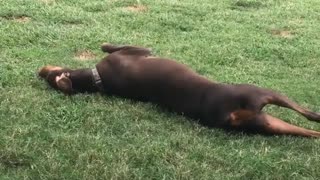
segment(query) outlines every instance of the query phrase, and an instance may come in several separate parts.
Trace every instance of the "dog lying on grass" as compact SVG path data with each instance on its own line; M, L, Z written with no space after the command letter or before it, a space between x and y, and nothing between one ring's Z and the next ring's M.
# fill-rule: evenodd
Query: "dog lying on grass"
M151 56L151 51L147 48L131 46L117 46L109 44L103 44L101 47L102 51L109 53L106 57L93 68L78 69L74 70L56 66L46 66L40 69L39 76L45 79L50 86L69 95L86 92L89 93L100 92L109 95L114 95L125 98L155 103L174 112L181 114L196 120L205 126L267 134L281 134L302 136L309 137L320 137L320 132L310 130L289 124L279 119L261 111L264 106L268 104L273 104L291 109L299 113L311 121L320 121L320 114L313 112L302 107L290 100L285 96L268 89L260 88L252 85L244 84L231 85L213 82L196 73L186 66L170 59L160 58Z

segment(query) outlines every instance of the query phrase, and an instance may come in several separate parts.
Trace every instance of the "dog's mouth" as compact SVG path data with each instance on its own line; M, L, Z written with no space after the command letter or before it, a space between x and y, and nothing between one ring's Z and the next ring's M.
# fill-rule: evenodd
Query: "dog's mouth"
M69 78L70 74L69 72L62 72L61 74L55 77L55 82L57 82L63 79L64 78Z

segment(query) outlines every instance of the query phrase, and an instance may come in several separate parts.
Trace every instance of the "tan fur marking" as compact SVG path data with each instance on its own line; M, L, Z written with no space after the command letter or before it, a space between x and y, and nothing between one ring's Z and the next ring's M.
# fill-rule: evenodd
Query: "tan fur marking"
M39 76L43 77L41 78L46 78L46 77L50 71L60 70L62 69L61 67L48 65L49 66L42 67L39 71Z
M61 67L55 66L47 65L49 66L45 66L44 69L48 71L60 70L63 68Z
M247 122L248 121L252 120L252 119L255 114L254 112L246 110L237 110L239 111L232 112L230 115L230 125L233 126L239 126Z

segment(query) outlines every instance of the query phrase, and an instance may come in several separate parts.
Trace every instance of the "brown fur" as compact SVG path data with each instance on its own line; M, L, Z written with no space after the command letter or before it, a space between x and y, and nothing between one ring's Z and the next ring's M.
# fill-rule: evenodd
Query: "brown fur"
M247 84L238 84L234 85L215 83L198 74L186 66L169 59L153 57L150 50L142 47L126 46L116 46L109 44L103 44L101 48L104 52L110 53L103 60L96 65L97 70L101 77L102 85L104 89L103 93L141 101L146 101L158 104L163 107L199 121L203 125L228 129L234 129L244 131L271 134L283 134L304 136L311 137L320 137L320 133L315 131L309 130L292 125L269 115L261 111L265 105L272 104L292 109L296 111L310 120L319 122L320 118L319 114L306 109L300 106L286 97L273 91ZM74 70L53 66L46 66L39 70L39 75L47 81L52 87L61 91L67 94L71 94L79 92L97 92L99 89L93 79L91 69L80 69Z

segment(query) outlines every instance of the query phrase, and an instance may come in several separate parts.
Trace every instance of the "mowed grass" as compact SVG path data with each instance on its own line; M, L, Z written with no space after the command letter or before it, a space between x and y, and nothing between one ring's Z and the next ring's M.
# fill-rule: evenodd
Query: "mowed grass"
M146 103L139 103L119 98L97 94L80 94L68 97L49 88L45 82L37 78L36 72L41 67L48 64L75 68L92 67L105 55L99 50L101 42L108 42L116 44L132 44L153 48L155 55L171 58L188 65L201 74L213 80L232 83L250 83L280 91L306 107L320 112L320 18L320 1L316 0L268 0L264 1L252 0L139 0L0 0L0 175L0 179L320 179L320 140L286 136L274 136L248 135L204 128L184 117L169 113L154 105ZM292 111L270 106L266 111L289 122L303 127L320 130L320 124L310 122Z

